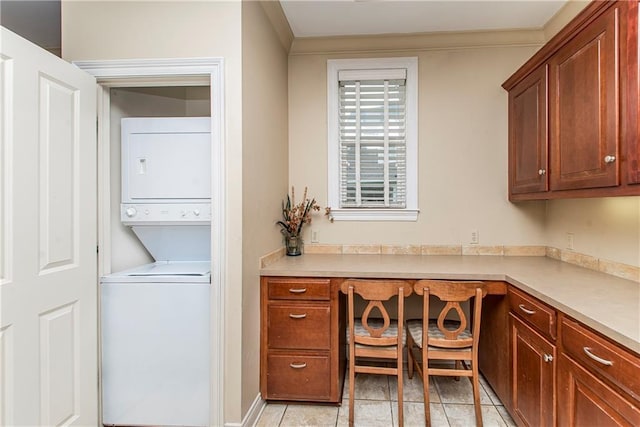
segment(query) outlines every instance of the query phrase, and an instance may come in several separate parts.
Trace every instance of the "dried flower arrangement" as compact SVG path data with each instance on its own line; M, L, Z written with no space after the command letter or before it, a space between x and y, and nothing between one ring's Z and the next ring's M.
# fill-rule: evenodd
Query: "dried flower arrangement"
M291 191L291 196L287 195L286 203L282 201L282 210L283 220L275 222L281 226L281 231L285 236L292 237L297 237L301 235L303 224L311 224L311 215L312 211L319 211L320 208L315 199L308 200L307 195L308 188L305 187L303 198L301 202L297 204L295 202L295 193L293 185Z

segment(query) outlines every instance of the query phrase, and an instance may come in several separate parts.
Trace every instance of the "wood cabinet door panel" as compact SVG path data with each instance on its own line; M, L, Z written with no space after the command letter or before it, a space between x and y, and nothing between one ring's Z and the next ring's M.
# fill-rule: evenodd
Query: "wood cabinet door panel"
M619 185L619 156L618 149L620 128L619 123L619 78L618 74L619 58L618 26L619 12L618 7L612 7L600 16L556 53L549 61L550 79L549 97L550 121L551 190L564 190L613 186ZM614 161L606 161L607 156L614 156Z
M282 304L270 303L268 309L268 345L270 349L276 348L289 349L312 349L329 350L331 346L330 315L330 304Z
M554 396L555 380L554 362L557 348L511 313L510 319L512 354L512 396L511 403L515 421L522 426L553 426L555 418L555 400Z
M640 409L583 368L562 352L558 366L558 424L564 426L640 426Z
M509 181L511 194L516 194L548 191L547 161L547 149L548 145L547 132L547 66L544 65L531 74L509 91Z

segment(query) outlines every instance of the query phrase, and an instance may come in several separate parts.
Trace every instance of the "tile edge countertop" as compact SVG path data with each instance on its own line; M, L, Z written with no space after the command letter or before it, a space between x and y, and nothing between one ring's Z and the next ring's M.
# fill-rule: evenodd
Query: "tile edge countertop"
M640 283L616 277L545 257L527 256L520 257L512 256L381 255L336 255L306 254L298 257L284 257L259 270L262 276L337 277L470 280L500 280L511 284L570 316L640 355Z

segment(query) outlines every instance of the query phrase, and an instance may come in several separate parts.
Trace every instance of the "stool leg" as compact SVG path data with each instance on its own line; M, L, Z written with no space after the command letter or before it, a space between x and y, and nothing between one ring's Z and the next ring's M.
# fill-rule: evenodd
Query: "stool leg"
M355 363L354 358L356 357L352 354L350 358L349 365L349 425L352 427L354 424L354 403L355 381Z
M401 354L402 356L402 352L400 349L400 357L398 361L397 367L398 389L398 422L399 427L403 427L403 372L402 359Z
M482 427L483 425L480 398L479 373L478 375L477 363L474 361L472 369L473 373L472 378L472 382L474 401L474 405L476 420L476 427Z
M408 329L407 332L407 343L406 347L407 349L408 371L408 378L411 379L413 378L414 366L413 367L414 360L412 352L413 344L413 340L411 336L408 332Z
M429 382L429 370L428 359L426 355L427 350L423 348L422 353L422 360L423 364L422 368L423 378L424 410L425 414L425 426L431 426L430 415L430 405Z

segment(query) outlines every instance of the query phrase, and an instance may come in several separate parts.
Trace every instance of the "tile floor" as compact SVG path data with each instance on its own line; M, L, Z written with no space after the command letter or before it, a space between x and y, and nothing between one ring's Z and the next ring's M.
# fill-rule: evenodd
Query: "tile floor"
M398 426L396 377L361 374L356 376L355 397L355 426ZM464 378L457 381L450 377L432 377L430 381L431 415L433 427L448 426L455 427L475 426L475 420L471 382ZM255 426L259 427L314 426L348 426L348 377L345 382L342 405L338 406L300 404L284 404L270 403L265 406ZM425 426L423 407L422 382L417 374L410 381L405 370L404 375L404 425L408 427L413 426ZM481 377L481 401L484 426L515 426L515 424L487 382Z

